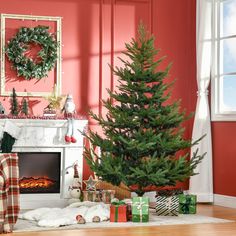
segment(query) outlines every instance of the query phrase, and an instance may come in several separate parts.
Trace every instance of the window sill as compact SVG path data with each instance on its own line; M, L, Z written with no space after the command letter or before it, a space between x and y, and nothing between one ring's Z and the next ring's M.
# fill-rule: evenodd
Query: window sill
M212 114L211 117L211 121L214 122L222 122L220 121L225 122L223 121L228 122L236 121L236 114Z

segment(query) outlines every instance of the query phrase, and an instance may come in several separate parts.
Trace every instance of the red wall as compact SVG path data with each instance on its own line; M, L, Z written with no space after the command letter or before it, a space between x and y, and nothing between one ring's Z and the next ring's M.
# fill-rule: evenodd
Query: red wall
M236 147L235 142L236 126L235 122L212 122L212 128L213 150L213 157L214 179L214 193L232 196L236 196L236 186L235 188L236 173L235 169L236 163Z
M115 65L119 65L117 58L121 53L124 48L124 43L130 40L135 34L140 18L145 23L154 34L156 38L156 46L161 49L160 56L167 56L162 68L172 61L173 63L169 80L176 78L177 80L173 89L173 98L181 98L182 102L182 107L187 109L187 113L195 110L196 100L196 75L195 34L196 0L74 0L1 0L0 7L0 12L5 13L26 14L52 16L62 16L63 56L62 69L63 67L62 90L62 94L72 93L76 102L78 113L86 116L89 109L101 114L104 113L100 100L107 97L106 88L115 89L116 81L107 64ZM234 164L233 123L213 123L214 184L215 192L221 194L236 195L236 190L231 187L235 178ZM185 123L186 129L186 136L191 138L192 120ZM40 103L33 108L36 115L42 113L42 104ZM89 173L88 169L85 163L84 168L84 177L87 178ZM91 127L97 128L93 123Z
M166 65L171 62L173 63L170 73L170 79L176 79L172 94L174 98L181 99L182 108L186 110L187 114L195 110L196 100L196 93L197 89L196 84L196 66L195 62L196 58L195 49L195 40L196 30L195 23L196 9L195 0L183 0L179 1L167 0L153 0L153 32L156 37L156 44L161 50L160 54L163 56L167 56L165 64ZM186 121L185 124L187 137L191 138L193 119ZM187 188L187 183L185 183L183 187Z

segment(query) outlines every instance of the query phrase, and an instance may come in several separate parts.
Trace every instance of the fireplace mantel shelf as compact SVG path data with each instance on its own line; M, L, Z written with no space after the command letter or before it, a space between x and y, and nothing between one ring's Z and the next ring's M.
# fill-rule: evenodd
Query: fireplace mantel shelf
M0 126L3 126L6 120L8 120L15 123L16 125L20 127L24 126L33 127L45 127L52 128L63 127L67 127L67 120L65 119L0 119ZM77 126L86 127L86 126L88 122L86 119L75 119L75 125Z
M88 121L86 120L75 120L74 123L75 128L74 131L74 136L78 142L69 144L65 142L64 138L67 132L67 128L68 122L67 120L50 120L28 119L7 119L12 122L20 128L21 128L19 136L15 143L14 148L18 148L18 150L27 147L63 147L67 146L76 147L83 147L83 135L80 133L86 129ZM2 119L0 121L0 127L4 128L3 127L6 120Z

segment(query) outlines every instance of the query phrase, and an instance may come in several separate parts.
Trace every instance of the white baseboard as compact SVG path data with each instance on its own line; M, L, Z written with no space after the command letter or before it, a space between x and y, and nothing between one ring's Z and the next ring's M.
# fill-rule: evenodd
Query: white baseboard
M197 202L200 203L213 203L214 196L213 194L203 193L191 193L191 194L197 195ZM156 193L155 191L150 191L152 192L147 192L143 195L149 197L151 203L152 202L156 202L156 201L155 197ZM131 194L132 197L136 196L138 196L134 193Z
M217 194L197 194L197 201L200 203L212 203L212 201L214 205L218 205L220 206L232 208L236 208L236 197L223 195ZM154 192L148 192L144 194L144 196L148 196L150 198L150 202L156 202L155 198L156 192L152 191ZM132 193L131 197L136 196L138 196L134 193ZM214 202L213 200L214 198Z
M195 195L197 195L197 202L200 203L213 203L214 196L213 193L205 193L193 192L187 191L187 193Z
M220 206L232 208L236 208L236 197L224 195L216 194L214 194L214 205L218 205Z

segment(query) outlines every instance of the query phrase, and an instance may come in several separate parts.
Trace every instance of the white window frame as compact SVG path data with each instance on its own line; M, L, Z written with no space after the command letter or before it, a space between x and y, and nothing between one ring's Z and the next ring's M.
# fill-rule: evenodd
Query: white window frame
M236 33L235 35L225 36L221 37L220 32L221 27L223 27L223 23L221 20L223 13L222 9L220 8L220 4L225 1L231 1L229 0L216 0L214 1L215 5L213 8L213 35L212 56L213 54L212 61L211 86L211 120L214 121L236 121L236 110L234 111L222 111L220 110L221 104L219 104L223 101L223 97L222 90L220 90L220 87L223 86L223 76L230 75L236 75L236 71L231 73L225 73L221 74L220 71L222 71L223 59L223 57L219 56L223 54L223 49L220 44L221 41L226 39L235 38L236 38Z

